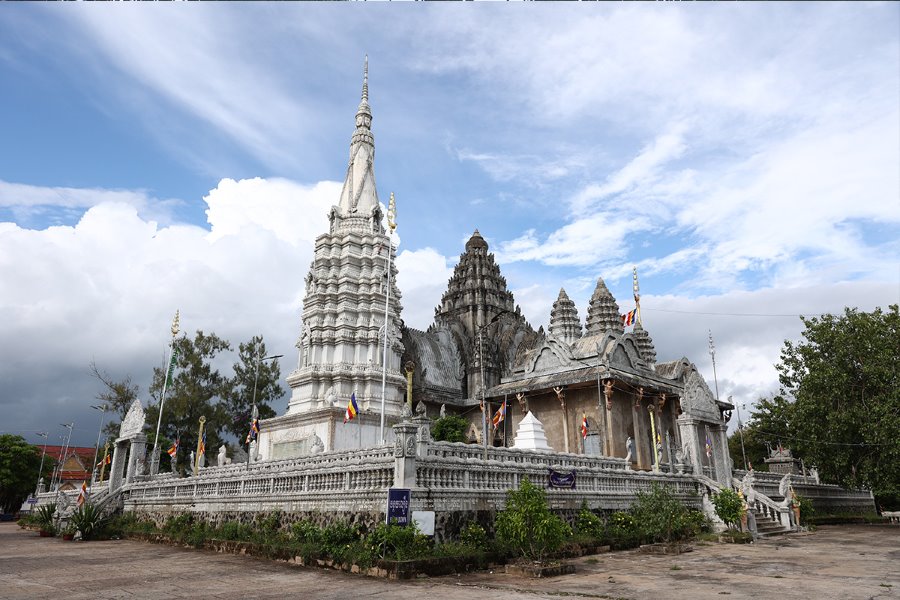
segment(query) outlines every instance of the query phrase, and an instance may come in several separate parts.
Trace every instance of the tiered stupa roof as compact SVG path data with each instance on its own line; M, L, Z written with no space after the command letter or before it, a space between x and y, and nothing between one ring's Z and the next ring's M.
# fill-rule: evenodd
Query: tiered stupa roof
M618 304L606 286L602 278L598 278L597 284L589 303L586 322L586 335L601 335L607 331L624 332L624 328L620 316Z
M637 322L634 326L633 333L636 339L637 345L642 358L650 365L654 364L656 361L656 351L649 333L643 328L641 323Z
M577 313L577 309L573 301L569 298L564 289L561 288L557 299L553 304L550 317L549 332L552 335L569 344L574 342L582 336L582 326Z

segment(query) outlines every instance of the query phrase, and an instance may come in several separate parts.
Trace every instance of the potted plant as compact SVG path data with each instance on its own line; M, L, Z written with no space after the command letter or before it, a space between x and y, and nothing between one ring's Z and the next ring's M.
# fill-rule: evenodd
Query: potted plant
M61 531L61 536L64 541L73 541L76 530L75 526L71 523L67 524Z
M102 513L103 512L92 503L86 503L78 507L71 517L70 522L76 530L80 531L83 540L89 540L106 523L107 519Z
M41 537L51 537L55 535L56 531L54 520L54 516L56 511L56 503L50 503L38 507L36 519Z

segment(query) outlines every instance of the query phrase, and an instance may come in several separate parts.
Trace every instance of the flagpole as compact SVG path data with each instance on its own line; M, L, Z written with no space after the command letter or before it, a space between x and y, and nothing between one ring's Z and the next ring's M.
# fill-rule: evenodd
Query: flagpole
M169 349L169 357L165 364L164 382L159 409L158 421L151 458L151 475L157 475L159 467L158 442L164 404L170 372L175 372L171 363L173 358L175 338L179 331L179 310L177 310L171 328L172 338Z
M380 436L382 446L386 443L384 430L385 422L385 397L386 383L387 357L389 306L391 286L392 242L392 235L397 226L395 219L396 217L396 209L393 191L390 198L387 214L388 231L387 264L387 286L385 304L384 333L382 371L381 407L380 426Z

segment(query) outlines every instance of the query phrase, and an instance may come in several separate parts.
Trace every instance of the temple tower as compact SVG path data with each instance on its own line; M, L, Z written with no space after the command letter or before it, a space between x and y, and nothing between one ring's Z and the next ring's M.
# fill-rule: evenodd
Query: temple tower
M381 414L382 366L386 296L390 280L390 300L387 312L388 327L387 372L385 391L385 415L400 415L405 387L400 361L403 350L400 293L396 285L395 252L383 223L383 215L376 190L374 170L374 137L371 130L372 114L368 101L368 66L366 61L361 99L356 115L344 185L338 202L329 212L330 230L316 238L314 257L306 277L297 368L286 377L292 393L286 415L262 423L262 432L273 432L272 436L261 435L264 458L280 458L304 452L301 448L266 453L265 442L271 447L316 432L325 442L326 449L337 449L345 444L333 440L334 427L312 427L318 422L332 421L344 409L354 392L361 412ZM377 441L376 436L365 435L362 440ZM390 252L391 277L387 276L389 257Z
M514 302L513 294L507 288L507 283L494 259L488 244L476 229L467 243L439 305L435 310L435 328L449 330L460 351L465 373L464 389L469 398L476 398L481 388L481 349L484 356L484 383L487 388L498 384L502 374L509 370L516 349L524 336L534 334ZM480 330L483 334L480 345L478 334Z
M625 331L620 317L618 304L606 286L602 278L598 278L598 282L590 300L586 320L586 335L602 334L608 331L613 331L621 334Z
M549 329L549 333L568 344L572 344L582 336L582 328L580 320L577 313L577 309L573 301L569 298L564 289L561 288L557 299L553 304L550 317Z

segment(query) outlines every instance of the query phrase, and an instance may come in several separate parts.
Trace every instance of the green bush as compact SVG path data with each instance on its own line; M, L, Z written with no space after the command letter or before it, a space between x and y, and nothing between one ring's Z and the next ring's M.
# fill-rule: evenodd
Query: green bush
M592 540L602 540L606 535L606 527L603 520L587 508L586 504L583 504L575 523L575 530L579 535Z
M431 554L432 542L430 538L420 533L414 523L407 526L381 523L366 537L366 543L376 558L392 560L406 560L426 558Z
M727 488L712 496L712 502L715 508L716 515L726 524L734 528L739 528L744 511L743 500L737 492Z
M638 492L636 501L632 507L631 512L643 543L663 542L668 543L689 537L695 534L694 527L696 519L690 516L690 510L675 497L669 489L654 483L649 492Z
M550 511L547 503L545 490L535 487L526 476L522 481L518 490L508 490L507 495L506 509L497 516L496 523L497 539L503 543L507 544L512 551L529 559L544 562L548 556L560 548L562 544L571 533L569 526Z
M301 520L293 525L291 532L293 538L299 543L321 545L323 537L323 529L311 521L307 520Z
M89 540L93 538L96 532L102 529L106 522L107 518L102 513L102 511L90 502L86 502L81 506L77 508L70 518L70 522L77 530L81 532L83 540Z
M473 550L480 551L486 551L489 546L489 542L487 534L483 527L474 522L469 524L460 531L460 543L464 546Z
M462 442L466 441L466 433L470 423L465 418L455 415L447 415L434 421L431 428L431 435L435 441Z
M215 535L218 538L223 540L238 541L248 541L251 536L250 532L246 526L237 521L226 521L216 530Z
M807 524L815 516L816 512L811 499L807 498L807 497L795 494L794 502L800 509L800 518L801 524Z
M607 540L613 549L624 549L634 547L641 543L641 535L637 524L634 518L629 512L617 511L610 516L607 523Z

